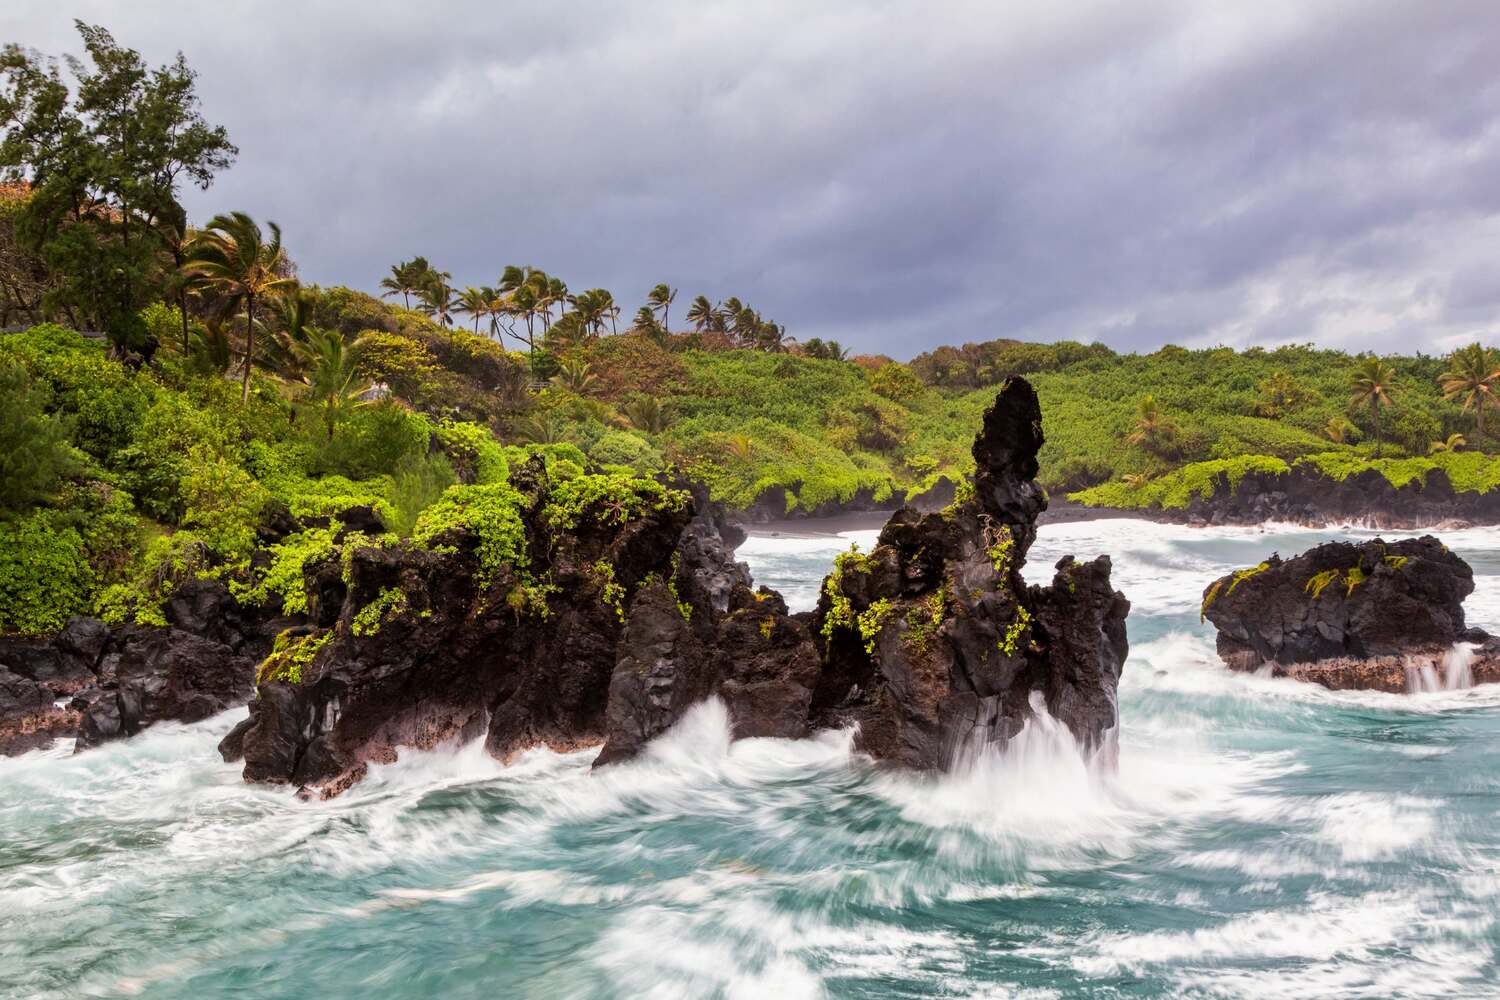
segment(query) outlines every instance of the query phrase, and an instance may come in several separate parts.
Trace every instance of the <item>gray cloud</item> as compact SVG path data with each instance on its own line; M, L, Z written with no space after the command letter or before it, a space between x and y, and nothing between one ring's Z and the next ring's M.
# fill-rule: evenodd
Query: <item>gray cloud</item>
M466 283L491 283L505 263L533 263L563 276L575 288L605 285L629 305L660 279L691 295L739 296L786 324L795 337L824 336L903 358L938 343L999 337L1100 339L1120 349L1316 340L1350 349L1441 349L1482 334L1500 340L1500 21L1490 0L1134 4L650 3L419 5L363 2L209 5L11 0L0 13L0 36L52 52L76 50L71 18L100 22L155 61L180 48L199 72L207 116L228 126L243 155L210 191L189 198L195 216L234 206L280 222L306 279L371 289L394 260L422 252Z

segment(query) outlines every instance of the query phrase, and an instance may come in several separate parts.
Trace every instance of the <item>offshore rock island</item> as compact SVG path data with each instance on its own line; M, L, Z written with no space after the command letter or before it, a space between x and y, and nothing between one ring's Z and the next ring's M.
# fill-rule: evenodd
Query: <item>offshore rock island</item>
M1317 683L1332 689L1370 689L1401 693L1438 685L1460 688L1500 680L1500 642L1480 629L1466 627L1462 601L1475 590L1471 567L1432 535L1388 543L1379 539L1362 543L1330 542L1285 561L1276 555L1254 567L1238 570L1211 583L1203 593L1202 615L1217 628L1217 651L1228 667L1238 670L1270 670L1272 674Z

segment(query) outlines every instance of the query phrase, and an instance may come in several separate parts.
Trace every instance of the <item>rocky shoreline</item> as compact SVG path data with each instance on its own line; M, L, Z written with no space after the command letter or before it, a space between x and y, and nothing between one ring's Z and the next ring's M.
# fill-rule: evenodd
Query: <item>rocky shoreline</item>
M976 486L937 511L900 510L887 521L873 552L841 558L814 612L791 615L778 594L752 585L747 568L732 557L743 533L703 496L651 482L595 476L552 482L540 460L512 470L513 506L501 540L459 525L433 545L369 544L368 531L344 536L333 555L306 567L307 612L283 617L278 604L244 609L216 581L196 581L169 602L167 628L115 627L80 618L49 640L0 640L0 752L18 752L72 733L81 749L167 719L193 721L248 700L251 715L220 744L225 759L241 761L248 781L293 784L314 795L333 796L403 750L477 739L502 760L528 748L601 746L597 767L630 758L698 701L716 695L728 708L735 736L801 737L816 728L857 726L857 747L875 758L916 768L945 768L960 750L1007 741L1043 703L1088 748L1105 751L1118 722L1115 690L1127 650L1124 623L1129 604L1110 584L1110 560L1062 561L1051 587L1026 586L1019 573L1047 500L1034 478L1042 436L1040 408L1030 384L1015 378L998 394L975 441ZM503 541L508 559L491 558Z
M1222 474L1215 478L1212 495L1207 498L1196 497L1183 509L1140 508L1134 509L1084 507L1069 501L1068 505L1093 512L1098 517L1135 517L1151 521L1199 526L1224 525L1249 526L1274 522L1312 527L1353 526L1382 530L1452 529L1500 524L1500 490L1485 493L1456 491L1444 470L1431 469L1424 478L1396 487L1379 472L1370 468L1341 480L1325 476L1309 465L1295 465L1286 473L1249 472L1234 486Z

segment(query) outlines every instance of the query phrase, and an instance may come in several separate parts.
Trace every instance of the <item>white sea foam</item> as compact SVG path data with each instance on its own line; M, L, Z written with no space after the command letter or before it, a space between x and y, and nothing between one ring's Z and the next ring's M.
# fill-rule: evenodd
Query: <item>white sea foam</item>
M478 745L402 754L335 801L301 802L290 789L247 786L212 748L244 710L189 726L168 725L75 758L65 743L0 764L0 982L16 981L15 996L184 995L185 986L219 992L292 961L307 974L348 968L347 978L318 978L316 992L329 997L412 989L580 996L822 996L832 993L1041 997L1090 995L1101 978L1135 977L1143 993L1256 997L1481 995L1496 975L1500 787L1492 761L1500 724L1500 685L1406 695L1342 691L1224 670L1196 607L1206 581L1277 550L1289 555L1336 533L1293 528L1190 530L1132 520L1044 526L1025 572L1043 583L1060 555L1112 554L1117 583L1133 601L1132 652L1122 680L1118 770L1090 761L1044 712L1004 752L983 751L947 775L921 776L876 766L853 751L853 732L825 732L806 740L730 740L726 709L714 700L696 707L633 763L592 770L593 752L532 751L503 766ZM836 553L874 532L832 539L751 539L741 551L761 580L769 567L794 583L806 608ZM1442 533L1460 555L1478 554L1470 620L1500 626L1500 530ZM470 979L442 950L445 936L482 941L493 961ZM85 978L46 979L54 955L76 956ZM527 964L535 951L579 959Z

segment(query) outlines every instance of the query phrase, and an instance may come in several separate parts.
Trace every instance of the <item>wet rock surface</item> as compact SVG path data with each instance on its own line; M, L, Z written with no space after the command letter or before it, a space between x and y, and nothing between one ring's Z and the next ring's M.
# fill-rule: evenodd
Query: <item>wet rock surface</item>
M812 707L817 725L859 725L858 745L873 756L919 768L945 767L959 754L1015 737L1033 714L1036 695L1087 749L1103 749L1117 723L1116 686L1128 647L1123 623L1130 604L1110 586L1107 556L1086 564L1064 558L1051 587L1027 587L1019 574L1047 499L1035 480L1036 455L1042 443L1041 412L1033 389L1022 379L1012 379L987 412L974 448L976 468L974 495L933 514L904 509L891 518L872 553L845 556L825 584L812 624L824 661Z
M1435 537L1388 542L1378 539L1363 543L1331 542L1285 560L1274 554L1268 561L1215 580L1203 593L1203 616L1218 628L1217 648L1222 658L1240 668L1253 669L1267 663L1292 664L1342 657L1364 658L1448 649L1467 634L1462 602L1474 589L1472 569Z
M1433 536L1390 542L1378 539L1362 543L1334 542L1320 545L1291 559L1273 558L1216 580L1204 591L1203 616L1218 628L1217 651L1228 667L1243 670L1270 669L1271 674L1315 682L1332 689L1366 689L1399 692L1422 689L1423 670L1431 672L1442 685L1460 668L1480 684L1500 675L1500 643L1480 630L1466 627L1462 603L1474 588L1472 569ZM1473 656L1454 647L1461 641L1478 647Z
M14 754L45 746L55 738L75 736L79 750L138 733L159 720L197 721L245 702L254 691L255 666L270 648L275 623L258 621L253 613L240 607L218 582L195 581L185 595L168 603L169 627L161 628L131 626L112 628L94 618L74 617L55 635L46 639L0 639L0 753Z

